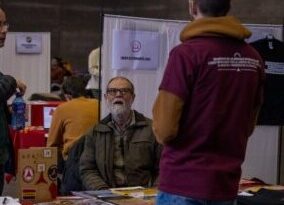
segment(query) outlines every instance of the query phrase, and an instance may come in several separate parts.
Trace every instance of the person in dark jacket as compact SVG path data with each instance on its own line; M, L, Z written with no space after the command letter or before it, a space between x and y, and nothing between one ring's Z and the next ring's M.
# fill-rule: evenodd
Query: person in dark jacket
M4 166L9 157L9 152L8 147L12 147L9 144L9 130L8 125L9 111L7 105L7 101L16 91L18 87L19 92L24 93L26 89L26 85L22 82L8 75L4 75L4 74L0 72L0 195L2 195L3 188L4 184ZM8 24L6 18L5 12L0 8L0 47L2 48L4 45L6 37L6 34L8 30Z
M63 195L72 195L71 191L81 191L85 190L84 186L83 186L79 171L79 163L81 155L84 149L85 137L86 136L83 136L75 142L69 151L69 152L65 165L62 177L62 180L60 190L60 194Z
M130 109L135 97L133 84L127 78L118 76L110 80L107 86L105 97L107 105L111 113L107 116L97 125L86 134L84 150L80 159L80 174L84 187L88 190L95 190L106 189L114 187L141 186L153 186L157 182L159 162L161 150L161 145L158 144L152 131L152 121L136 111Z

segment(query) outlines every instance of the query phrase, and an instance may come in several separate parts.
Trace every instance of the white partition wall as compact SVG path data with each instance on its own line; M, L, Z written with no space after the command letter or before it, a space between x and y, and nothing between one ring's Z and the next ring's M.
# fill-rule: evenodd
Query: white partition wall
M102 50L102 66L101 77L102 81L101 86L103 93L105 92L106 83L113 77L119 75L125 76L133 82L135 87L136 98L132 107L140 112L141 112L148 117L152 117L151 109L155 98L157 94L159 85L167 62L169 52L173 47L179 43L179 33L186 23L185 21L176 21L157 19L151 19L128 17L122 16L104 15L104 22L103 41ZM113 30L127 30L153 32L157 32L160 37L159 45L160 45L158 57L159 59L159 66L153 70L133 69L125 69L117 70L112 68L112 58L113 38ZM101 108L101 117L104 117L108 111L104 99L102 99Z
M187 23L187 21L168 20L160 19L143 18L111 15L104 15L103 36L101 74L101 86L103 93L105 90L106 84L110 78L119 75L126 76L133 82L136 89L136 99L134 103L134 108L140 111L150 118L152 116L151 109L158 90L158 87L161 81L167 61L169 52L172 48L180 43L179 36L180 32ZM159 53L157 54L159 59L159 64L157 68L152 70L134 69L129 68L125 69L115 69L113 66L113 50L114 46L113 33L115 31L156 32L159 34ZM281 40L282 29L282 25L272 25L248 24L247 27L251 29L253 34L249 40L250 42L264 37L268 34L272 34L277 38ZM104 99L102 99L101 108L102 117L107 114L107 108L106 110Z
M246 157L242 167L243 171L242 176L244 178L250 178L255 177L260 179L267 183L276 184L278 183L279 174L279 163L280 149L279 149L281 126L257 126L253 133L248 142Z
M11 75L18 79L23 80L27 85L27 89L26 93L25 98L29 97L32 93L39 92L50 92L50 33L35 33L40 35L42 40L41 43L42 48L41 53L35 54L18 54L16 51L16 36L20 34L34 34L32 33L8 32L6 39L5 46L2 48L0 48L0 70L2 73Z

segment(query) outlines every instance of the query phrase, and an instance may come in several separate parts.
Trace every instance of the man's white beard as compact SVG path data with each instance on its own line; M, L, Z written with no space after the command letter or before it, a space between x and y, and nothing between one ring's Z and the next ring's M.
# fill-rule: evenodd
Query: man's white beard
M131 109L131 105L125 102L121 104L112 104L111 102L107 102L109 110L111 114L113 119L115 119L115 121L125 120L123 119L126 117L128 117L128 115Z
M129 112L129 109L126 105L122 104L114 104L109 106L111 114L114 116L117 116L125 114L128 110Z

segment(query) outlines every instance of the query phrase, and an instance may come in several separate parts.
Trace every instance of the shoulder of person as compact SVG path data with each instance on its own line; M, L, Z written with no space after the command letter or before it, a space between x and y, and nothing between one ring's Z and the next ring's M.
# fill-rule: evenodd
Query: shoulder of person
M145 116L141 113L137 112L139 111L134 110L135 118L136 122L139 123L152 124L152 120L149 118Z

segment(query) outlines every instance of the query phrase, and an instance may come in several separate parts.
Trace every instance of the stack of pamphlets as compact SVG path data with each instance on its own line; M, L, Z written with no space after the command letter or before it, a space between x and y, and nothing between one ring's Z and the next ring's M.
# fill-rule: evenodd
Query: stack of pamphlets
M139 186L135 186L137 187L130 187L114 188L106 190L90 191L84 191L72 192L73 195L83 197L81 198L86 198L100 200L104 202L102 205L108 205L112 204L119 205L154 205L155 201L155 197L157 193L157 189L155 188L146 188ZM97 201L97 204L100 204L99 201Z

